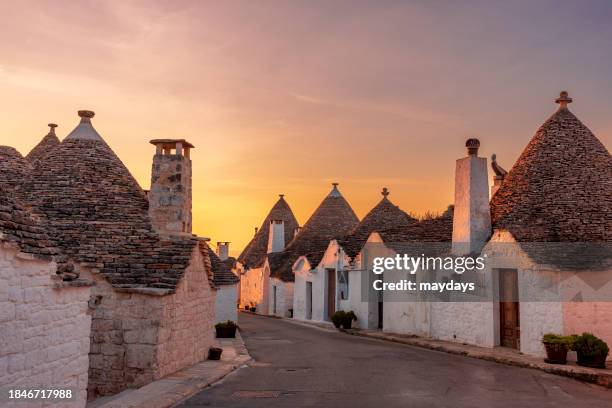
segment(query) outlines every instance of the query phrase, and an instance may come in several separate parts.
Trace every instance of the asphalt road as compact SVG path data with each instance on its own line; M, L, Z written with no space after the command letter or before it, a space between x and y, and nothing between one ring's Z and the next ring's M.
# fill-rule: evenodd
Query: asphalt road
M612 407L612 390L535 370L515 367L377 340L368 339L294 324L286 321L241 313L239 319L242 335L254 361L233 373L217 384L202 391L183 403L181 407L376 407L538 407L570 408L585 407Z

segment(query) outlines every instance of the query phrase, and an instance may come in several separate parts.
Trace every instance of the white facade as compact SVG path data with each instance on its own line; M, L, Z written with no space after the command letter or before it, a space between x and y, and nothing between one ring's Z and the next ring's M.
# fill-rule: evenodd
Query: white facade
M224 322L230 320L237 323L237 284L232 285L223 285L217 287L215 295L215 323Z
M258 313L266 313L267 310L268 300L266 296L268 292L267 288L269 285L269 269L263 266L259 268L252 268L245 271L240 275L240 307L256 307Z
M360 328L376 328L378 324L378 306L379 295L372 290L370 286L362 288L362 269L361 254L357 255L352 265L348 256L336 240L331 240L319 264L313 269L309 263L307 257L300 257L294 264L295 285L293 306L294 310L294 318L302 320L330 321L330 306L335 310L352 311L358 316L354 326ZM333 275L335 289L330 296L330 274ZM367 295L362 295L362 290L368 291ZM377 239L377 235L372 238L373 242ZM373 299L369 302L365 299Z
M52 280L56 267L55 263L37 260L26 254L21 253L13 247L0 242L0 388L16 388L20 389L47 388L51 385L55 388L69 388L76 394L75 399L64 405L58 404L54 406L84 407L86 403L88 378L91 320L88 314L88 303L90 296L90 286L73 287L68 283ZM14 405L4 402L4 406L9 407ZM23 406L23 403L16 403L14 407Z
M269 297L267 314L282 317L289 317L291 313L289 309L293 309L294 293L294 282L286 282L280 279L271 277L269 280L269 286L268 293Z

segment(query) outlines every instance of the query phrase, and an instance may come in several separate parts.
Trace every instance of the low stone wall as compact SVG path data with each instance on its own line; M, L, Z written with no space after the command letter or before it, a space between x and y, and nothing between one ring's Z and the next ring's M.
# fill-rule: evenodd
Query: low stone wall
M0 243L0 388L14 387L22 389L43 388L64 389L68 388L75 392L74 399L65 405L57 404L52 406L84 407L86 402L86 393L88 377L88 359L91 318L87 313L90 287L65 284L51 280L55 273L56 267L54 263L37 260ZM47 405L41 403L26 405L30 407ZM22 402L14 406L24 406Z

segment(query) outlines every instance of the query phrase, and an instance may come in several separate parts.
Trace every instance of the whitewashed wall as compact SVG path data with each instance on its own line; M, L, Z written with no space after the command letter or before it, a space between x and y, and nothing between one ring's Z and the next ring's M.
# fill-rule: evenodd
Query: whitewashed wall
M90 295L90 287L66 287L54 290L51 278L55 273L55 264L34 259L30 256L20 253L13 247L0 243L0 388L69 388L76 391L76 399L65 405L59 404L53 406L84 407L86 402L88 376L91 317L87 314ZM24 403L17 403L14 407L23 407ZM29 407L46 405L25 404ZM7 403L2 403L7 407L12 406Z
M215 323L224 322L228 320L236 322L237 320L237 285L225 285L217 287L215 298Z
M268 314L283 317L289 317L289 309L293 309L294 299L294 282L286 282L277 278L269 278ZM273 300L274 292L274 287L276 287L276 312L274 312L274 298Z
M250 269L240 276L240 307L249 306L256 306L258 313L266 313L267 309L267 299L264 299L264 289L268 283L267 280L267 276L264 276L264 267L256 268Z

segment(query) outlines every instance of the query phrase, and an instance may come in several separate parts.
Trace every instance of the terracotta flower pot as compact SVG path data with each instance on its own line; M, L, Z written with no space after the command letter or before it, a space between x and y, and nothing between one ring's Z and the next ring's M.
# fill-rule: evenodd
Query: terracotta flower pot
M544 360L548 363L553 364L567 364L567 354L568 350L566 344L552 343L544 342L545 350L546 348L547 358Z
M208 359L211 360L220 360L221 356L223 350L221 348L211 347L209 350Z

